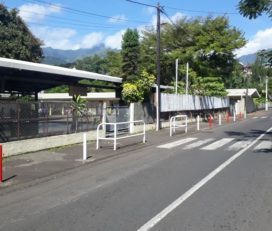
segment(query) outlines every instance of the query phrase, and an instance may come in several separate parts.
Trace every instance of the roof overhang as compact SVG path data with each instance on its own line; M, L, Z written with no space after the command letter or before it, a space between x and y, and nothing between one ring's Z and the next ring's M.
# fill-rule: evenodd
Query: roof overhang
M0 58L0 92L6 92L10 91L21 92L37 92L61 85L74 85L78 83L78 81L85 79L90 80L99 80L109 82L116 84L122 84L122 78L90 72L67 68L43 64L29 62L18 60L4 58Z
M242 97L249 96L253 98L259 98L260 96L259 92L254 88L245 89L247 88L243 89L226 89L226 90L228 93L227 97L228 96L234 98Z

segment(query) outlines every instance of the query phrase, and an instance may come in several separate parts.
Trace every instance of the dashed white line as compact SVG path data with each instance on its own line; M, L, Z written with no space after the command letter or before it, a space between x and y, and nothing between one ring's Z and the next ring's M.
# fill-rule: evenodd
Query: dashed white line
M197 141L191 144L186 145L183 149L186 150L191 149L202 146L203 145L209 142L211 142L215 140L214 138L207 138L209 139L201 140Z
M235 139L233 138L224 138L219 140L215 142L213 142L213 143L202 148L200 149L205 150L214 150L232 141L233 140Z
M259 143L254 149L255 150L267 150L272 149L272 141L263 141Z
M248 146L252 141L251 139L249 140L247 140L239 141L233 144L226 149L229 151L237 151Z
M192 138L187 138L180 140L169 143L162 145L157 146L157 148L161 148L170 149L174 147L180 146L180 145L191 142L192 141L197 139L198 138L190 137Z

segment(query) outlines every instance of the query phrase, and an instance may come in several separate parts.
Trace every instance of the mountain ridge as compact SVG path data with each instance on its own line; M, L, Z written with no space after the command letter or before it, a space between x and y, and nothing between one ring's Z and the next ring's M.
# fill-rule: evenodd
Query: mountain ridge
M51 47L47 47L43 48L44 60L43 58L42 63L47 64L55 65L59 65L76 62L76 60L95 55L104 56L109 49L103 44L100 44L92 48L82 48L75 50L66 50L56 49ZM241 56L236 59L240 62L246 65L249 65L254 63L256 59L257 55L257 53L252 53L254 54L249 54Z

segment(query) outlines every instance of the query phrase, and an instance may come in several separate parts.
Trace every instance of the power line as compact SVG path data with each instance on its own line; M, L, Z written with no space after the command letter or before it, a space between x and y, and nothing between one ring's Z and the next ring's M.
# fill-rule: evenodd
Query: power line
M26 2L36 3L40 3L44 5L51 6L53 7L60 8L67 11L75 14L91 16L99 17L104 18L110 19L118 21L132 22L135 23L146 23L148 22L137 20L131 20L119 18L108 16L91 12L82 10L80 10L65 6L62 6L54 4L41 0L22 0Z
M165 6L165 8L167 8L171 10L175 10L189 12L195 13L210 14L226 15L239 15L239 13L235 12L224 12L208 11L194 10L188 9L178 8L169 6Z
M160 32L161 24L160 15L163 11L163 7L158 3L155 7L155 5L150 5L145 3L139 2L132 0L125 0L127 1L135 4L142 5L147 7L151 7L156 9L157 13L157 33L156 37L157 39L156 50L156 54L157 58L156 59L157 78L156 101L156 130L159 131L161 127L160 119L161 103L161 97L160 88L161 76L160 71L161 73L160 56L161 51L160 36Z

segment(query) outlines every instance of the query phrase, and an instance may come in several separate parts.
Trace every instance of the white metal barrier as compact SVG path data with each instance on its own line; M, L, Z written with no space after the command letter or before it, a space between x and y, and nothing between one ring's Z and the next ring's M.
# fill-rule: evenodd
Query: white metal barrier
M143 143L145 143L146 139L146 133L145 124L143 120L140 120L136 121L123 122L113 123L100 123L97 127L97 134L96 149L99 149L99 140L113 140L114 144L114 150L116 150L117 145L117 141L118 139L122 139L136 136L140 136L143 135ZM128 135L128 134L122 136L118 136L118 132L117 127L119 125L126 124L130 124L132 123L142 123L143 125L143 132L131 134ZM114 126L113 137L106 137L108 136L103 137L99 136L99 131L101 126L103 126L104 124L106 128L106 125L112 125Z
M175 133L176 128L179 128L184 127L185 129L185 133L187 133L187 128L188 120L187 115L176 115L178 116L174 116L170 118L170 136L174 135L173 134L174 131ZM182 120L176 120L179 119L185 119L184 121ZM180 122L179 124L176 122Z

